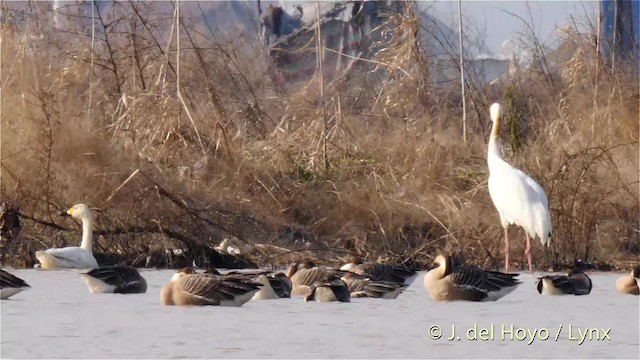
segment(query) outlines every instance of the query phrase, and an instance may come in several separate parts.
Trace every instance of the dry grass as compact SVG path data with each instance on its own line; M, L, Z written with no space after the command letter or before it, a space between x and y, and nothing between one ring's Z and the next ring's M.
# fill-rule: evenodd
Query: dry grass
M576 257L607 264L636 260L640 251L638 184L638 75L619 66L614 74L596 65L595 49L578 34L566 38L564 48L580 50L545 54L558 59L558 73L546 73L543 68L520 69L517 77L492 87L473 88L466 144L462 139L460 100L454 89L433 88L429 81L429 58L416 48L417 25L412 15L392 17L375 60L353 71L359 75L326 83L323 109L316 80L287 95L274 90L255 45L238 40L227 44L184 20L181 32L180 65L176 63L175 33L170 46L160 45L160 35L170 38L150 8L137 8L140 18L125 9L132 4L119 3L115 15L125 20L105 29L98 26L94 58L86 44L61 47L61 33L33 31L36 18L30 17L2 29L2 198L17 203L26 219L20 239L7 248L5 260L16 266L32 266L34 250L76 243L80 226L55 214L79 201L96 207L99 250L131 263L148 253L161 258L166 249L187 248L187 260L207 258L203 249L231 236L252 244L275 244L331 262L349 252L424 265L439 251L461 249L468 261L488 267L502 266L502 230L487 191L486 143L488 136L488 104L502 100L510 117L503 135L505 159L538 180L549 195L555 242L546 254L537 243L533 253L539 267L569 263ZM291 260L288 256L261 253L258 262L276 265ZM524 233L512 230L513 254L522 253ZM154 264L176 265L162 258Z

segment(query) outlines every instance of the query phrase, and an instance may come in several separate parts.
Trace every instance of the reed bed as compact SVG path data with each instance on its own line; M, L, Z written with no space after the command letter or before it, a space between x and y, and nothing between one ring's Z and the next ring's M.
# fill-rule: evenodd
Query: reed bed
M463 141L459 83L436 87L430 80L433 69L431 56L418 46L419 21L413 11L388 16L374 56L343 77L324 79L319 68L313 80L285 89L275 84L266 52L249 37L226 38L197 21L202 15L195 6L163 12L152 3L116 2L110 14L94 14L95 23L64 31L50 31L46 3L20 9L17 4L5 3L4 16L13 20L2 23L1 196L20 210L20 234L2 233L2 262L14 266L33 266L35 250L79 243L80 225L57 214L80 201L93 206L101 262L125 262L143 266L175 267L194 262L202 266L217 262L214 248L224 237L249 246L246 264L280 267L298 256L314 257L328 263L340 263L349 252L370 258L425 267L439 251L461 251L469 262L489 268L503 265L503 231L487 190L486 146L490 125L487 109L493 101L503 102L506 118L502 136L505 159L537 180L549 196L554 231L552 246L545 250L536 241L532 249L537 268L564 267L579 258L606 268L625 267L640 255L638 143L639 125L638 71L621 60L613 67L600 57L591 33L565 28L559 49L541 48L534 37L530 47L540 48L529 68L515 67L509 76L489 85L468 79L467 142ZM512 226L512 258L523 264L524 233Z

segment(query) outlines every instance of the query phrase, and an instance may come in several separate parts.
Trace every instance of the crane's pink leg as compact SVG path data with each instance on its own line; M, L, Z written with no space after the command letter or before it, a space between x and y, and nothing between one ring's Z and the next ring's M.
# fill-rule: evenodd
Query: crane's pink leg
M507 227L504 227L505 243L505 271L508 272L509 270L509 255L510 249L509 245L508 232Z
M531 249L530 238L526 232L525 233L526 237L526 241L525 254L527 258L529 270L530 273L532 273L532 262Z

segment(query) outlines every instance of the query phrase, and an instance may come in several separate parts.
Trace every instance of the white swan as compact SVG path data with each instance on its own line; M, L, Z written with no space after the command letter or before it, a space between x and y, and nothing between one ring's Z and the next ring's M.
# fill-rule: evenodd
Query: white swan
M509 272L509 241L507 228L511 224L520 226L525 230L526 238L525 254L528 262L529 272L532 272L532 263L530 239L538 236L544 247L550 244L552 235L552 226L547 197L541 186L525 173L509 164L502 159L498 142L500 130L501 112L501 106L495 102L490 108L490 116L493 123L488 148L488 154L487 158L489 171L488 187L491 199L499 213L501 223L504 229L505 243L505 271Z
M35 255L41 265L41 269L54 269L58 268L79 269L98 268L98 264L92 253L93 233L93 217L91 211L87 205L83 204L76 204L66 212L71 218L82 220L83 230L82 241L80 247L76 247L54 248L43 251L36 251Z

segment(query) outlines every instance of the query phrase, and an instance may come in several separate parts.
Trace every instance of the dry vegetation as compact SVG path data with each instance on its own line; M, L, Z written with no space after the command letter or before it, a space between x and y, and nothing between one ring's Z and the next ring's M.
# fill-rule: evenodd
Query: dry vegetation
M272 244L332 262L351 252L424 266L439 251L462 250L467 261L487 267L502 266L503 232L487 191L486 143L488 138L488 106L496 100L505 104L504 157L541 183L550 200L554 233L552 247L545 252L536 240L532 249L537 266L563 266L579 258L602 265L636 261L640 252L638 181L639 148L638 74L620 63L613 69L600 61L591 37L569 28L558 51L538 51L536 60L528 69L516 69L509 78L491 86L469 81L467 142L462 142L461 99L455 84L448 88L434 88L429 80L429 54L419 51L415 36L420 25L411 14L391 16L374 63L360 65L346 78L329 81L313 81L295 89L275 89L260 45L240 37L230 42L196 21L202 16L193 6L181 13L179 45L170 25L175 14L158 12L153 3L117 2L110 14L96 14L95 39L91 39L91 27L65 32L50 30L46 9L18 11L10 3L3 13L14 21L2 23L2 128L1 199L18 205L23 219L21 236L2 240L4 263L16 266L33 266L35 250L79 243L80 225L57 214L78 201L94 206L101 262L124 261L142 266L147 255L153 256L150 265L173 266L196 259L202 266L215 261L207 250L227 236L251 244ZM261 265L278 265L290 260L293 254L262 251L255 247L252 259ZM512 257L523 263L524 233L512 226ZM165 254L171 249L187 249L180 259Z

